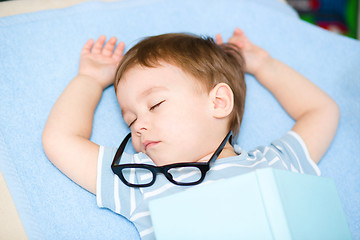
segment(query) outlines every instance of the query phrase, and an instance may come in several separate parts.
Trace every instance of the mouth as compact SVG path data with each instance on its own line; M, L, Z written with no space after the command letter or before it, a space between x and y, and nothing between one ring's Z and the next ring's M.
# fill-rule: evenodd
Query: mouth
M155 146L159 143L161 142L159 141L145 141L143 144L143 145L145 149L145 151L149 149L150 149Z

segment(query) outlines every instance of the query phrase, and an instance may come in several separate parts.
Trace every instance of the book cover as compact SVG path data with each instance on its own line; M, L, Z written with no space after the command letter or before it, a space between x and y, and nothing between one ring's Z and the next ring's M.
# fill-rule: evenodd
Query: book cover
M274 169L266 168L236 177L194 187L186 191L151 201L149 206L156 237L158 240L165 239L297 239L351 239L345 215L333 180L327 178Z

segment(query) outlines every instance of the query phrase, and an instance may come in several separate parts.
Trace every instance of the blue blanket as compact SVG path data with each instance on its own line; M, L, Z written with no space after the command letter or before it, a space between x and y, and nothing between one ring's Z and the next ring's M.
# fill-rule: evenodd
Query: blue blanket
M353 238L360 239L360 120L360 42L331 33L301 21L293 10L283 3L273 0L196 0L124 0L110 3L94 2L84 3L73 7L0 18L0 169L4 175L22 220L29 239L139 239L137 232L131 222L109 211L97 208L95 197L75 184L52 165L43 152L41 141L42 130L52 106L67 84L77 73L80 50L88 38L96 38L100 35L116 36L127 44L127 49L143 37L168 32L189 32L213 36L219 32L227 39L237 26L243 29L251 40L269 51L272 56L286 63L307 77L337 101L341 110L340 126L334 141L319 165L323 175L334 179L344 208ZM291 129L293 122L268 91L263 88L252 76L247 75L248 94L243 124L237 141L246 150L268 143ZM116 147L128 131L122 120L113 87L105 91L95 114L93 132L91 140L99 144Z

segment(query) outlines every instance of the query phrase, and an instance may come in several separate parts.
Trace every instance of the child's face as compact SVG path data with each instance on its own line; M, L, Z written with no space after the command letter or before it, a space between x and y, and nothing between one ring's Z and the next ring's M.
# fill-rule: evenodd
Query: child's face
M167 64L162 64L162 66L154 68L148 68L136 66L128 70L119 83L118 87L117 96L125 122L131 126L132 138L133 145L136 151L145 153L158 165L164 165L179 162L194 162L202 160L207 160L217 147L221 140L215 133L217 121L212 115L210 110L211 102L209 95L205 90L200 90L199 86L195 87L197 81L175 66Z

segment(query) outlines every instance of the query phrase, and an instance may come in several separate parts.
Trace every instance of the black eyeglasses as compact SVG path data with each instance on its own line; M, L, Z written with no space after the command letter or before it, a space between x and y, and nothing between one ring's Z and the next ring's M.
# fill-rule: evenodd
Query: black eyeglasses
M126 145L131 137L131 132L126 136L119 147L116 153L111 166L112 170L122 181L126 185L130 187L148 187L154 184L157 174L162 173L171 182L177 185L184 186L189 186L201 183L204 179L207 172L211 167L213 163L219 156L229 139L231 144L231 130L223 140L208 162L180 163L171 164L162 166L157 166L146 164L119 164Z

